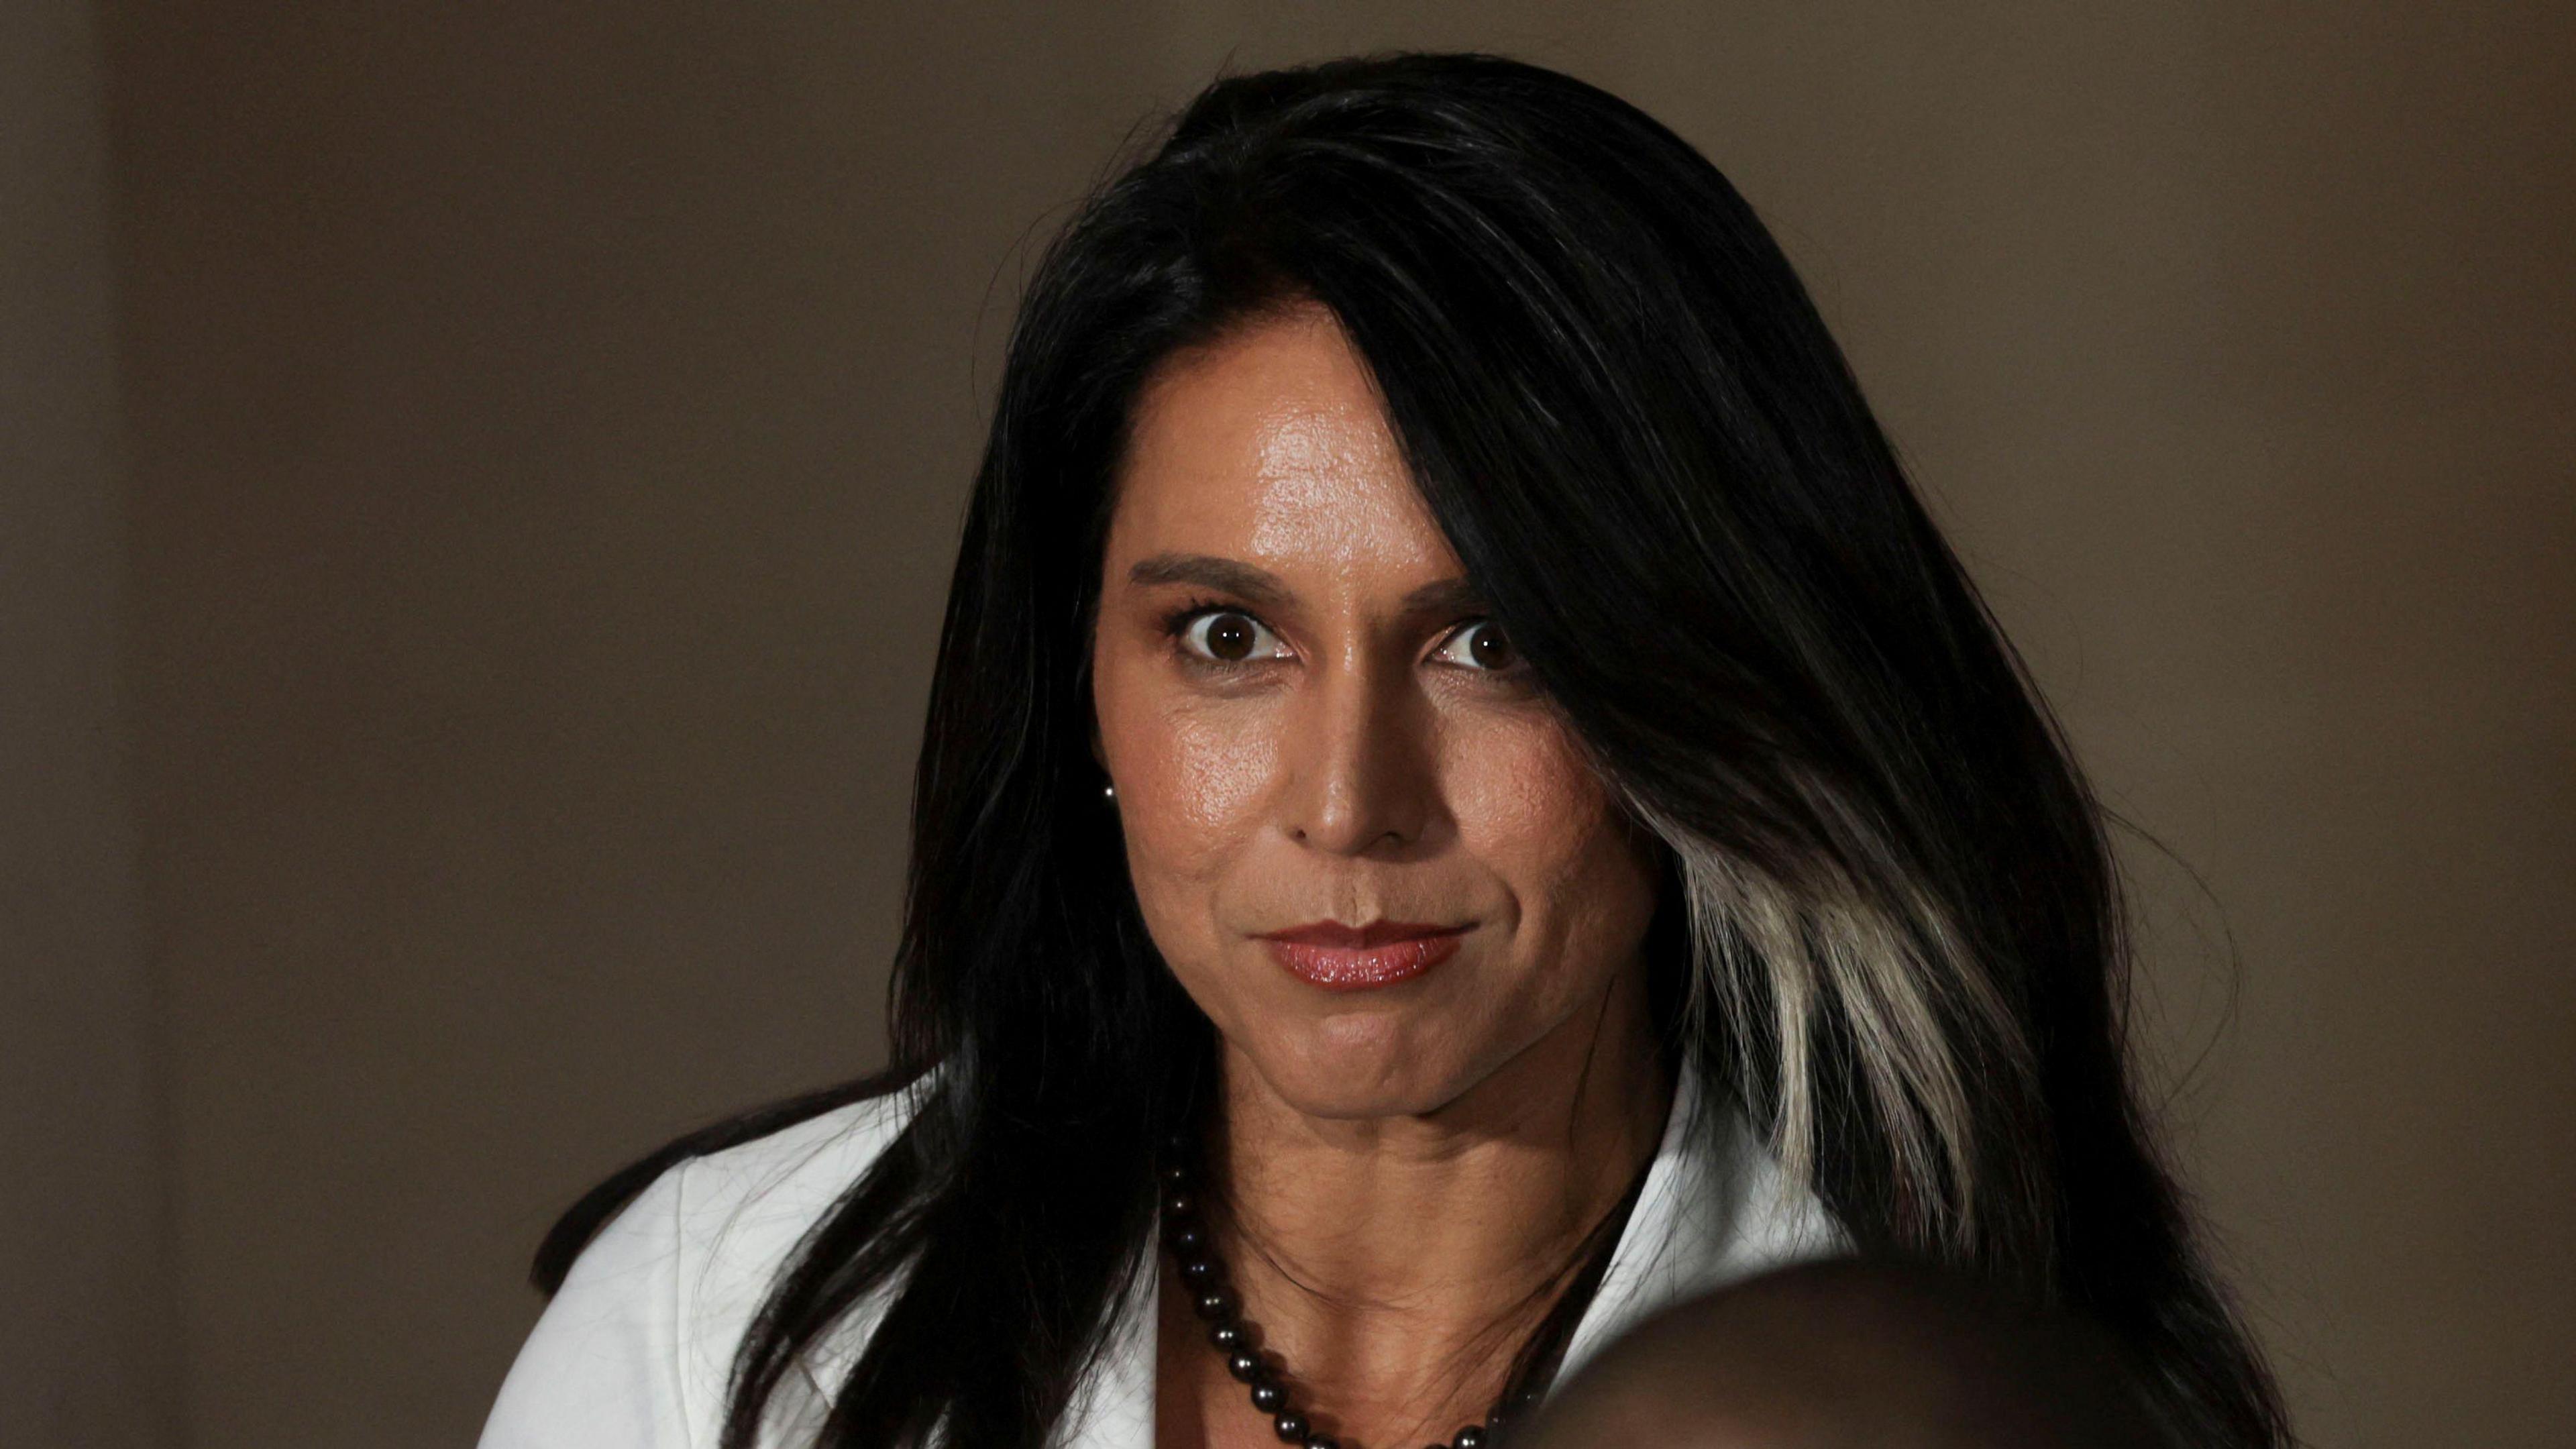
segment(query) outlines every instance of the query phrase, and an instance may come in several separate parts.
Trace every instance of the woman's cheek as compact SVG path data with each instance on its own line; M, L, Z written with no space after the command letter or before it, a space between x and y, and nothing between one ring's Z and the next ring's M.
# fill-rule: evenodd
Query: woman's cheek
M1469 849L1496 869L1515 890L1556 886L1585 851L1603 813L1604 797L1600 785L1553 719L1513 717L1446 731L1450 801Z
M1541 997L1587 994L1596 975L1624 961L1652 908L1653 878L1617 825L1613 804L1602 782L1555 721L1514 721L1509 728L1459 732L1461 765L1454 796L1467 846L1502 882L1516 902L1515 950L1521 969L1543 978Z
M1277 742L1261 725L1261 714L1241 701L1191 701L1138 713L1132 734L1121 743L1124 766L1119 791L1130 873L1149 927L1170 956L1213 954L1223 951L1229 880L1258 838L1264 805L1279 758Z
M1280 749L1265 700L1176 703L1159 720L1158 805L1168 802L1175 830L1195 837L1204 852L1223 854L1248 843L1260 828L1262 808L1279 765Z

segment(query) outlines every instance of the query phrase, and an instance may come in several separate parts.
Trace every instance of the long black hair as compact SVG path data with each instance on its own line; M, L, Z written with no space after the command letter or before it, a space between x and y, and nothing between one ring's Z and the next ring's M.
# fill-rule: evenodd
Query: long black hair
M1635 820L1662 841L1670 886L1650 938L1679 1005L1674 1047L1732 1091L1861 1249L1927 1257L2092 1316L2120 1337L2192 1443L2250 1448L2288 1442L2274 1387L2193 1248L2190 1227L2146 1134L2125 1074L2126 917L2099 807L2026 672L1921 505L1795 272L1731 183L1682 139L1629 104L1563 74L1488 55L1394 54L1225 78L1201 93L1145 157L1099 189L1046 251L1023 296L950 590L915 787L906 914L892 981L889 1072L682 1139L594 1190L549 1235L535 1277L550 1292L594 1230L664 1167L872 1093L922 1084L918 1112L786 1265L739 1351L722 1444L744 1449L793 1360L873 1289L892 1293L822 1432L827 1446L1040 1446L1149 1259L1154 1135L1205 1089L1218 1046L1144 931L1090 747L1087 665L1110 497L1139 383L1171 355L1291 303L1329 307L1368 363L1419 490L1497 618Z

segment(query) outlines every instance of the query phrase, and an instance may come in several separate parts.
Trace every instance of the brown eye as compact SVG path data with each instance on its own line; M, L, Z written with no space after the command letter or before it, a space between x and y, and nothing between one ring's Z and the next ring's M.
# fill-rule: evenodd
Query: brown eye
M1439 656L1484 672L1503 672L1518 664L1520 657L1498 624L1490 620L1482 620L1461 628L1444 646Z
M1197 616L1181 629L1181 637L1191 652L1219 663L1244 663L1262 656L1269 631L1256 620L1239 611L1214 610ZM1271 638L1266 646L1275 655L1277 641Z
M1220 615L1212 618L1205 633L1207 648L1214 657L1233 662L1249 656L1255 642L1254 625L1241 615Z

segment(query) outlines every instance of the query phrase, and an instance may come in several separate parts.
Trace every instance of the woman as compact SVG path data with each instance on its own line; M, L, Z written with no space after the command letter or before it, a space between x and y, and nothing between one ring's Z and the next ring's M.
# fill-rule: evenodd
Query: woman
M1490 1440L1641 1319L1771 1269L1848 1252L1933 1265L2010 1302L2099 1325L2161 1419L2195 1445L2286 1442L2271 1386L2200 1263L2124 1082L2119 1009L2126 945L2098 808L1968 580L1924 513L1789 264L1720 173L1642 112L1566 76L1486 56L1401 55L1232 78L1197 97L1158 151L1097 194L1046 254L1022 305L949 599L916 788L913 854L886 1075L683 1138L596 1189L548 1237L535 1276L555 1297L505 1384L485 1445L1391 1445Z

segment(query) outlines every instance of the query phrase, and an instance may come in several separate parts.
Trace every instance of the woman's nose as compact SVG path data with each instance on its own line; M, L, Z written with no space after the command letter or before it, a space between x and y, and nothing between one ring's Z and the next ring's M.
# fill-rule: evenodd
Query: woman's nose
M1310 678L1287 722L1291 738L1282 743L1290 768L1283 823L1291 837L1315 849L1342 855L1399 852L1420 842L1438 808L1428 705L1401 666L1335 660Z

